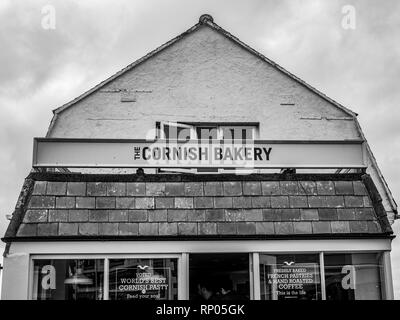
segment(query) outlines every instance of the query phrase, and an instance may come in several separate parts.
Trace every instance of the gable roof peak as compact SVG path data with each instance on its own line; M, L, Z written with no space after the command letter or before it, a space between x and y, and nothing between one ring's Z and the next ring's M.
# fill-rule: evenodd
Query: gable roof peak
M187 35L192 33L197 30L202 26L207 26L223 35L252 54L253 54L265 62L269 64L291 78L332 104L352 117L356 117L358 114L338 103L302 80L265 56L244 43L236 37L215 23L213 17L209 14L202 14L199 18L199 22L181 34L157 48L141 58L137 60L108 78L71 101L53 110L54 117L55 116L60 113L112 81L121 75L134 68L138 65L177 42ZM53 116L46 136L49 136L56 120Z
M209 21L211 22L215 22L214 21L213 17L209 14L202 14L199 19L199 23L202 24L203 24Z

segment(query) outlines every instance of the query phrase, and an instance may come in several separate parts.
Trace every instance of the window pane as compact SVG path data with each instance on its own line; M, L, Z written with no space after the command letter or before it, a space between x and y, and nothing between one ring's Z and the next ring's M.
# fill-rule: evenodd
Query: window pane
M315 300L321 299L320 273L319 270L319 256L314 254L297 254L293 255L287 254L276 255L260 254L260 288L261 300L279 300L292 299Z
M164 129L165 139L168 140L190 141L190 128L186 126L179 126L179 124L175 125L177 126L164 125Z
M384 288L382 281L383 267L381 263L381 253L358 253L356 254L324 254L325 270L326 294L327 300L377 300L382 299L382 288Z
M89 260L69 260L53 259L51 260L34 260L33 291L33 300L103 300L104 260Z
M109 280L109 296L110 300L126 300L135 299L158 300L176 300L178 295L177 280L177 259L110 259Z
M213 140L217 140L218 138L218 132L217 127L196 127L196 129L197 139L202 140L210 141Z
M252 140L254 139L253 132L254 127L250 127L238 126L233 127L223 126L222 129L223 135L223 139L228 142L233 143L233 140L242 141L243 144L246 140Z
M249 265L249 253L220 253L206 254L202 253L200 254L190 254L189 265L189 300L199 300L197 301L208 300L212 301L217 300L248 300L250 296Z

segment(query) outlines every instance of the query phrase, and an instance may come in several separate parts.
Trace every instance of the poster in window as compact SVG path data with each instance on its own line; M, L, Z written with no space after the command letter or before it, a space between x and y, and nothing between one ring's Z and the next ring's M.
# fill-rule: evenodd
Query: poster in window
M115 270L115 282L114 295L114 299L121 300L141 299L152 300L168 300L171 295L171 269L168 267L160 267L154 268L147 265L139 265L131 267L120 267Z
M281 300L286 299L317 299L319 282L318 275L318 265L315 263L296 263L292 261L284 261L283 263L274 265L265 265L266 270L264 270L265 277L265 283L269 288L273 299Z

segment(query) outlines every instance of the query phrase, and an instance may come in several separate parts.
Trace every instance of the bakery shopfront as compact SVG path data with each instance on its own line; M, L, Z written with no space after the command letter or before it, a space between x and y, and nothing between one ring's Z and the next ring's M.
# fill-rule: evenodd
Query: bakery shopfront
M390 253L393 236L391 225L397 217L396 204L357 121L357 114L324 95L239 40L216 24L211 16L203 14L197 24L70 102L55 110L46 137L34 139L32 170L25 180L6 233L2 239L5 243L2 299L63 300L193 300L219 297L234 292L236 299L267 300L330 300L393 299Z

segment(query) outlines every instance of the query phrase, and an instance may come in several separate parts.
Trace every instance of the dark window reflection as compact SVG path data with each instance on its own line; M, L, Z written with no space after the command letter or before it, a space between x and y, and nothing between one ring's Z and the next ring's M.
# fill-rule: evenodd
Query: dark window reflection
M226 300L248 300L250 296L249 267L249 253L232 253L230 254L191 254L189 260L189 270L190 300L207 300L211 301Z
M321 292L319 263L319 256L314 254L288 254L276 255L260 254L260 288L261 300L285 300L289 299L308 300L317 300L321 299Z
M103 260L85 260L79 259L69 260L54 259L50 260L34 260L33 291L33 300L103 300L103 295L104 264Z
M359 253L355 254L325 254L324 258L325 262L325 272L326 294L327 300L378 300L383 298L382 291L383 268L381 262L381 254L377 253Z

